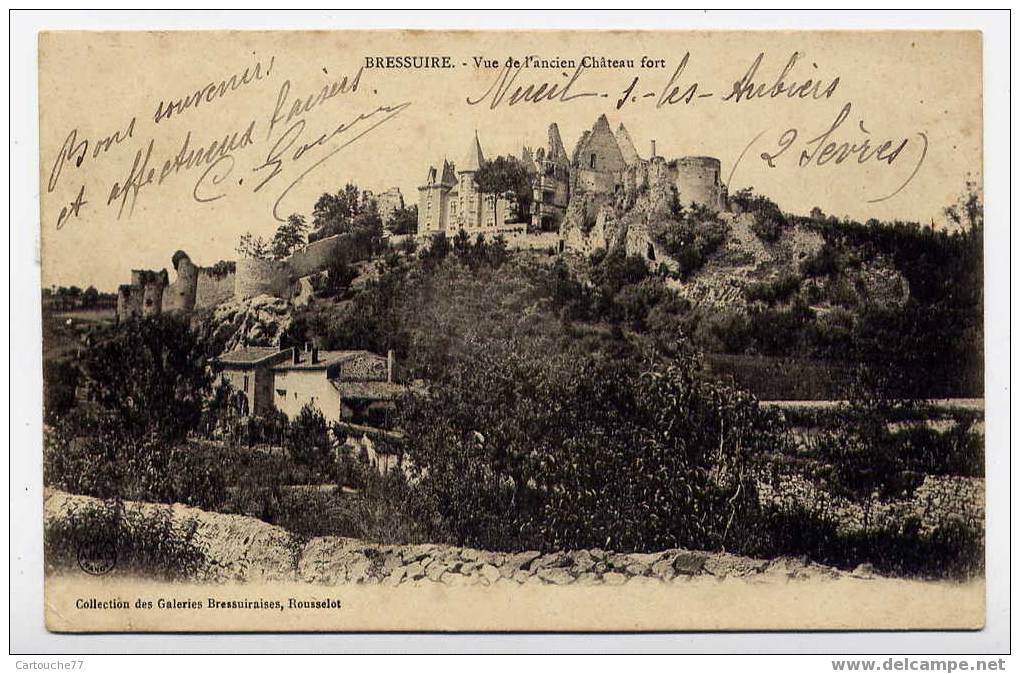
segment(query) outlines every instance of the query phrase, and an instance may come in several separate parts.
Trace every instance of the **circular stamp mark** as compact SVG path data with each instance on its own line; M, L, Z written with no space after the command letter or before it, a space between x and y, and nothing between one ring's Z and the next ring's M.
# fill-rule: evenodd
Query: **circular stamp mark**
M117 552L116 545L111 541L83 541L78 544L76 555L79 566L85 573L96 576L108 575L116 566L117 560Z

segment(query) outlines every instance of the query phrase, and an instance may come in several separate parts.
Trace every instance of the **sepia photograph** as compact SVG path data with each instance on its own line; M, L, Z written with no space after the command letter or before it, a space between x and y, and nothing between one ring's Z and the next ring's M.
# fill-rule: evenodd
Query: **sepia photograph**
M42 501L46 628L54 632L328 631L531 632L702 630L977 630L986 623L985 275L982 35L979 31L611 31L321 30L317 31L49 31L38 34L40 239L43 400Z

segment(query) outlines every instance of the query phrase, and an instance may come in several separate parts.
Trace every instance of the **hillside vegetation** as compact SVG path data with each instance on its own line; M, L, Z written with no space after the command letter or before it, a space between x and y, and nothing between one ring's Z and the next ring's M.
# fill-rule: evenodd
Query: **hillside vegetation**
M654 265L633 250L634 232L586 255L510 251L503 241L465 235L394 246L365 264L339 259L316 284L316 298L276 323L285 345L311 342L324 349L395 350L400 380L420 383L399 400L389 426L400 434L403 469L380 478L343 449L344 431L310 409L291 422L277 416L240 419L205 365L229 332L207 324L193 331L171 317L128 323L84 350L77 371L87 405L64 398L47 441L47 484L73 493L187 504L259 517L305 536L351 535L389 542L439 542L504 551L602 548L632 553L687 547L765 557L798 554L846 568L869 562L883 572L912 575L965 576L982 570L981 488L983 449L978 414L951 414L932 429L933 410L908 398L981 394L981 219L971 200L950 211L960 217L960 231L949 233L901 223L858 223L788 217L751 194L739 219L682 208L651 229L668 251L715 239L686 270ZM815 372L828 377L837 395L852 401L810 421L759 404L752 392L765 380L782 394L781 375L796 383ZM683 290L726 278L732 289L708 301ZM250 310L233 315L252 339ZM745 368L764 359L787 363L783 368ZM175 363L173 380L160 376L162 363Z

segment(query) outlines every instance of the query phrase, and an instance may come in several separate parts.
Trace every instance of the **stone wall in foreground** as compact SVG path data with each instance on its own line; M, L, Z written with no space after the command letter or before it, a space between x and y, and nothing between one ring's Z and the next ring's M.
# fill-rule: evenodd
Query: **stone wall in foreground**
M194 539L206 552L207 561L194 580L213 582L294 580L325 585L354 583L392 585L440 583L450 585L542 584L553 585L621 585L627 583L685 582L696 577L713 578L733 577L754 580L820 579L846 577L846 573L798 559L759 560L727 554L680 550L626 554L600 550L542 553L535 551L507 553L431 544L409 545L382 545L342 537L321 537L302 541L285 530L250 517L207 512L178 504L171 506L150 503L126 502L128 510L152 515L170 508L173 526L182 530L192 522L198 523ZM78 508L100 504L97 499L46 489L44 515L48 527ZM855 577L870 577L864 570L857 570Z

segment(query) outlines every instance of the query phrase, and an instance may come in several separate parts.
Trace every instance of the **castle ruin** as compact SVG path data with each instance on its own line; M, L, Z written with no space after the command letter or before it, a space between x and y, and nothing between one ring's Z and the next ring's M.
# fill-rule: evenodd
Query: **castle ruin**
M729 211L727 188L721 181L721 162L713 157L688 156L668 161L656 153L654 139L647 159L641 157L626 127L621 123L614 134L606 116L600 115L590 130L585 130L568 157L557 123L548 127L546 146L534 152L525 147L521 158L532 177L533 197L530 222L525 225L530 232L558 232L572 200L581 195L610 197L647 188L652 175L657 185L668 181L682 205L698 204L719 212ZM501 196L488 195L480 192L475 176L485 160L477 133L470 142L465 160L459 165L444 159L440 168L430 166L424 183L419 188L418 235L441 233L451 235L461 229L499 231L507 228L513 204Z
M197 309L210 308L237 300L245 300L261 295L268 295L298 304L306 303L313 295L310 277L325 270L334 254L342 247L349 250L353 258L364 257L365 252L356 250L346 234L316 240L282 260L251 258L220 262L210 267L196 266L185 251L176 251L171 260L177 277L171 284L167 270L133 270L130 284L121 285L118 290L117 314L119 321L135 317L145 318L171 312L190 314Z

